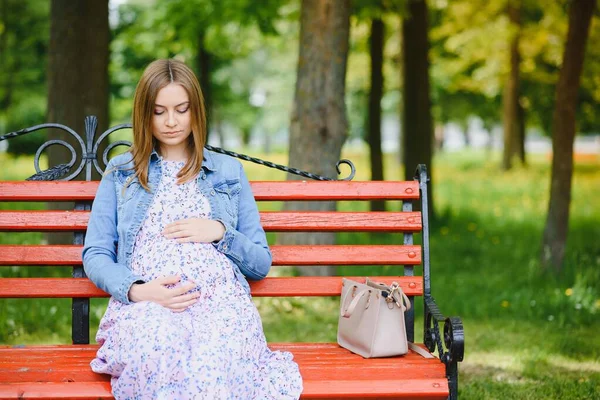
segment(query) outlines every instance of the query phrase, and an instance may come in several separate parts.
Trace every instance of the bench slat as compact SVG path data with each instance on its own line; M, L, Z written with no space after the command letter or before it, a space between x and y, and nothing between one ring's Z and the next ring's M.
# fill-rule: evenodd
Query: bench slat
M310 212L306 211L296 212L278 212L266 211L260 213L262 225L266 231L284 232L343 231L352 231L417 232L421 230L421 214L417 212ZM0 231L34 231L38 232L51 231L82 231L87 228L90 212L86 211L0 211Z
M366 398L365 393L372 398L404 398L439 399L448 397L448 385L443 364L437 359L426 359L411 351L407 355L400 357L372 359L367 360L344 349L334 343L273 343L268 345L272 350L291 351L299 366L304 383L303 399L350 398ZM92 373L89 364L99 345L62 345L57 346L33 346L17 349L8 347L0 348L0 388L0 398L14 398L20 389L26 398L46 397L61 398L110 398L109 376Z
M371 379L366 381L360 380L313 381L309 380L303 382L304 389L300 398L304 400L339 399L380 399L384 398L433 400L448 399L448 390L447 379L441 379L401 380L383 380ZM112 399L110 382L63 382L41 383L37 382L19 383L0 383L0 400L9 399L60 399L71 400Z
M395 200L415 200L419 198L418 181L366 181L348 182L344 181L334 182L304 181L255 181L250 184L257 201L317 200L372 200L376 199ZM49 202L72 201L92 201L97 190L98 182L69 181L39 182L34 181L18 182L5 182L0 182L0 201L32 201Z
M421 247L409 245L283 245L273 245L271 249L273 256L273 265L419 265L421 261ZM0 245L0 266L30 265L49 266L65 266L82 265L81 253L83 246L75 245Z
M90 281L86 278L1 278L0 283L0 298L36 298L109 297L106 293L99 289ZM318 296L339 296L342 282L341 277L268 277L260 281L250 281L252 295L258 297ZM406 294L420 296L423 292L422 276L412 276L402 277L395 276L391 277L377 277L373 279L390 284L394 281L398 282ZM355 277L357 281L361 277Z

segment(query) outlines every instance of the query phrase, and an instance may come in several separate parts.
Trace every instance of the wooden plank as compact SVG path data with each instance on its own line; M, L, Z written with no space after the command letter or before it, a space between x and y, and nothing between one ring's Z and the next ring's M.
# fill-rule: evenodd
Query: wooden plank
M419 191L418 182L414 181L359 181L355 182L337 181L333 182L307 181L273 181L267 182L263 181L251 182L253 192L257 200L277 201L298 200L369 200L377 199L396 200L419 199Z
M393 232L417 232L421 230L421 216L419 212L304 212L261 212L261 223L266 231L287 232L342 231L357 231L370 232L374 231ZM0 231L81 231L87 228L90 212L86 211L0 211Z
M0 283L0 298L36 298L109 297L106 293L99 289L90 281L86 278L1 278ZM250 281L252 295L257 297L321 296L340 296L342 277L268 277L260 281ZM392 276L378 277L372 279L390 284L394 281L399 283L406 294L420 296L423 292L422 276L410 276L404 277ZM365 281L360 277L353 277L352 279Z
M256 200L263 201L310 200L371 200L375 199L398 200L419 199L418 181L359 181L355 182L337 181L332 182L310 181L256 181L250 183ZM0 186L0 201L39 201L43 202L64 201L92 201L99 185L97 181L88 182L70 181L40 182L33 181L17 182L1 181Z
M92 201L96 193L99 182L71 181L52 181L48 182L36 181L0 181L0 201L8 201L12 202L16 201L49 202L80 201Z
M21 357L26 357L29 362L38 362L43 361L54 362L66 359L71 360L79 358L90 358L94 356L99 348L99 344L59 344L57 345L0 345L0 365L22 364ZM325 342L275 342L268 345L272 350L287 351L294 353L295 359L304 357L315 362L326 361L332 357L339 360L360 362L363 358L341 347L337 343ZM382 366L395 365L400 359L404 362L414 363L420 360L431 361L410 350L408 354L401 357L373 358L369 363ZM424 344L418 344L421 348L425 349Z
M446 379L400 380L382 380L374 379L367 381L343 380L324 381L304 380L303 385L304 389L300 398L313 400L326 399L413 399L417 398L423 400L448 399L448 384ZM0 383L0 400L9 399L58 399L73 400L112 399L110 382L54 382Z
M382 399L386 398L395 399L419 399L423 400L442 399L447 399L449 394L448 382L445 378L431 379L403 379L400 377L394 380L385 380L379 379L375 376L369 380L357 380L353 379L357 370L355 370L354 376L346 377L349 379L323 380L303 380L304 389L302 393L301 399L309 399L313 400L322 399Z
M396 380L399 376L405 379L435 379L443 377L445 373L445 367L439 360L423 359L418 360L414 357L406 356L400 358L389 358L382 362L377 358L366 363L364 359L350 359L344 355L335 354L321 355L317 353L303 354L302 348L299 352L293 352L295 361L299 364L301 373L304 379L311 380L336 380L343 376L353 376L356 380L363 381L375 378L383 380ZM90 361L95 357L95 353L88 352L77 357L60 357L61 352L57 351L43 359L41 355L35 357L15 351L12 355L15 361L5 363L0 360L0 382L69 381L67 382L103 381L108 380L107 376L94 373L89 367ZM358 368L362 371L360 375L353 375Z
M271 249L273 257L273 265L366 265L421 265L421 247L412 245L293 245L273 245ZM83 246L75 245L0 245L0 266L30 265L34 266L65 266L82 265L81 253Z
M0 400L17 399L53 399L78 400L101 399L113 399L110 382L38 382L16 383L0 383Z
M34 232L57 231L81 231L86 229L89 220L90 212L86 211L0 211L0 231L13 231L18 232L27 231Z
M266 231L286 232L307 231L355 231L370 232L374 231L393 232L416 232L421 231L421 212L305 212L261 212L261 222Z

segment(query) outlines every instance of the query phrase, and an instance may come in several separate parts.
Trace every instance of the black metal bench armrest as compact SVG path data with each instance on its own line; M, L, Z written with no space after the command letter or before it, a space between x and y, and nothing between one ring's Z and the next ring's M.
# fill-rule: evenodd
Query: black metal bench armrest
M424 298L425 308L424 341L431 353L437 349L441 361L447 365L454 362L459 362L463 360L464 354L464 331L462 321L460 317L445 317L440 311L433 297L428 296ZM443 333L443 337L439 324L444 322Z

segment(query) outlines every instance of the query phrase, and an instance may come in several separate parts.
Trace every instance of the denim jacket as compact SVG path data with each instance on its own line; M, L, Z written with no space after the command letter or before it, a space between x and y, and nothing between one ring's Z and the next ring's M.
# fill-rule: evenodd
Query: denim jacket
M86 274L95 285L123 303L129 304L128 291L135 281L145 281L144 277L134 274L131 269L132 255L136 237L143 223L161 177L161 157L153 151L150 161L148 178L149 192L142 188L137 178L133 178L134 171L131 153L125 153L111 159L100 183L93 204L83 251L83 263ZM213 245L231 260L237 278L249 294L250 289L245 277L255 280L263 279L270 269L272 258L260 220L258 210L250 186L240 162L230 157L205 150L203 164L197 179L199 190L209 200L212 219L220 221L225 227L224 237Z

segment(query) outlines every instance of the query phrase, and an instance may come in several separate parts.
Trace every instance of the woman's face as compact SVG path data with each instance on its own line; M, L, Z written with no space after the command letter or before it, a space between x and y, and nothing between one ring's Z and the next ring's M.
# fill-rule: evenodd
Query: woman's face
M188 138L191 133L191 114L189 97L186 90L181 85L174 83L170 83L159 91L156 98L152 122L154 138L159 142L161 154L165 159L178 160L185 160L187 157L187 148Z

